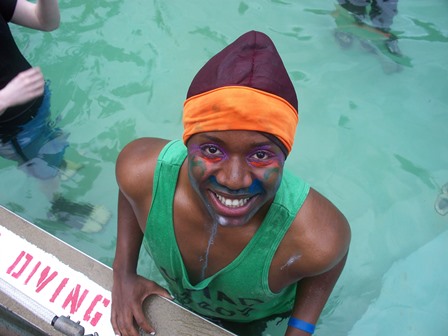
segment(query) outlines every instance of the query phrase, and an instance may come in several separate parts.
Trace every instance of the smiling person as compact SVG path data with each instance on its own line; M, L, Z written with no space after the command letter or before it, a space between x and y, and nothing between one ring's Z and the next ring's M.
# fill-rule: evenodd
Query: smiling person
M138 335L136 325L149 333L157 332L145 319L141 304L147 296L155 294L174 299L187 308L239 334L256 335L261 334L268 320L277 317L289 317L286 335L310 335L345 265L350 239L350 230L346 218L332 203L302 180L284 169L284 164L293 144L298 118L298 103L294 88L276 48L267 35L252 31L243 35L208 61L194 78L188 91L183 113L184 132L182 141L147 138L135 140L124 148L117 161L116 174L119 187L117 248L113 268L114 277L111 321L116 335ZM137 274L136 270L140 247L142 242L169 286L165 290L156 283Z

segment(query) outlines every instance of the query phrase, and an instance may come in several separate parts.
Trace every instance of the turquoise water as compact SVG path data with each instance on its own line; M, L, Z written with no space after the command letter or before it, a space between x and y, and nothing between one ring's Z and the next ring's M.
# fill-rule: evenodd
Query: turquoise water
M242 33L253 28L272 36L298 91L300 120L294 149L286 165L335 203L349 218L353 234L350 255L345 269L322 316L315 335L440 335L448 332L448 273L447 269L448 217L437 213L434 206L444 184L448 182L448 35L447 2L443 0L417 1L399 1L399 14L394 18L393 30L398 36L403 59L392 58L372 41L367 49L356 38L350 48L342 48L333 37L338 23L331 14L336 8L333 1L228 1L223 5L208 1L78 1L61 2L62 25L57 31L47 34L14 27L13 31L23 52L33 64L40 65L46 77L51 80L53 117L56 123L70 133L67 158L85 165L75 177L62 183L60 190L74 201L105 205L113 216L101 232L90 235L47 219L50 203L42 195L34 179L26 176L11 162L0 158L0 203L102 262L111 265L115 246L117 188L114 176L114 162L119 152L128 141L144 136L178 138L182 132L181 117L182 104L191 79L203 63ZM270 325L266 335L281 335L285 323L278 326Z

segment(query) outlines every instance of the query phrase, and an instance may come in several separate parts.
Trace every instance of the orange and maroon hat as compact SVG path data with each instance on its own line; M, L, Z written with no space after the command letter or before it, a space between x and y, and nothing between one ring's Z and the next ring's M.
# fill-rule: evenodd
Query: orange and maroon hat
M263 132L274 136L285 148L288 154L291 150L298 121L298 103L295 90L281 58L272 41L266 34L255 31L251 31L244 34L213 57L202 67L194 78L188 91L183 114L184 131L183 138L185 144L192 135L201 132L235 130L249 130Z

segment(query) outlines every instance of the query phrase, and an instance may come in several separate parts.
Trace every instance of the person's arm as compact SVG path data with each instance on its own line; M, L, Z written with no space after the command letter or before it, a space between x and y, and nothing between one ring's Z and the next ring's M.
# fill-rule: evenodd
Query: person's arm
M51 31L57 29L60 23L60 13L58 4L58 0L37 0L36 4L26 0L18 0L11 21L12 22L19 25L30 28L45 31Z
M316 191L311 189L309 195L296 219L300 228L297 235L298 246L302 256L301 262L297 263L296 268L293 272L298 275L297 289L294 307L291 316L292 320L296 319L297 327L289 326L286 332L285 336L309 336L311 333L304 330L312 329L316 324L322 311L330 296L346 262L350 240L350 230L348 222L341 212L330 202Z
M44 91L44 78L40 69L36 67L22 72L12 79L4 88L0 90L0 116L8 108L26 103L42 95Z
M144 316L141 305L146 297L152 293L147 287L146 280L136 274L139 252L143 235L128 201L120 190L118 202L118 230L116 252L113 267L112 311L111 318L112 325L114 330L117 335L139 335L134 327L134 321L148 333L153 332L153 328L149 325Z
M305 278L298 282L296 297L295 301L296 303L291 317L295 318L315 326L324 307L345 265L347 253L342 260L334 267L328 271L322 274L313 277ZM286 336L309 336L311 333L289 326L285 335Z
M149 210L150 196L152 184L152 166L148 149L153 147L147 139L141 139L130 144L121 152L117 161L116 170L117 181L120 189L118 200L118 220L116 253L113 265L113 277L111 322L116 335L124 335L139 336L135 326L136 324L148 333L154 332L145 317L142 309L142 303L147 296L155 294L171 298L167 291L153 282L137 275L137 266L139 253L143 237L143 229L142 222L145 222Z

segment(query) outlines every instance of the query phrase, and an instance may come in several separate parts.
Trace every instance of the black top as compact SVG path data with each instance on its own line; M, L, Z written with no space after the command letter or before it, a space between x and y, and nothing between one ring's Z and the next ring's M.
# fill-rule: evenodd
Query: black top
M15 42L8 24L12 17L15 9L17 0L1 0L0 3L0 89L4 88L17 74L32 67L22 54ZM0 117L0 133L3 133L5 129L25 123L36 113L42 101L42 96L35 99L22 105L12 107L7 109Z

